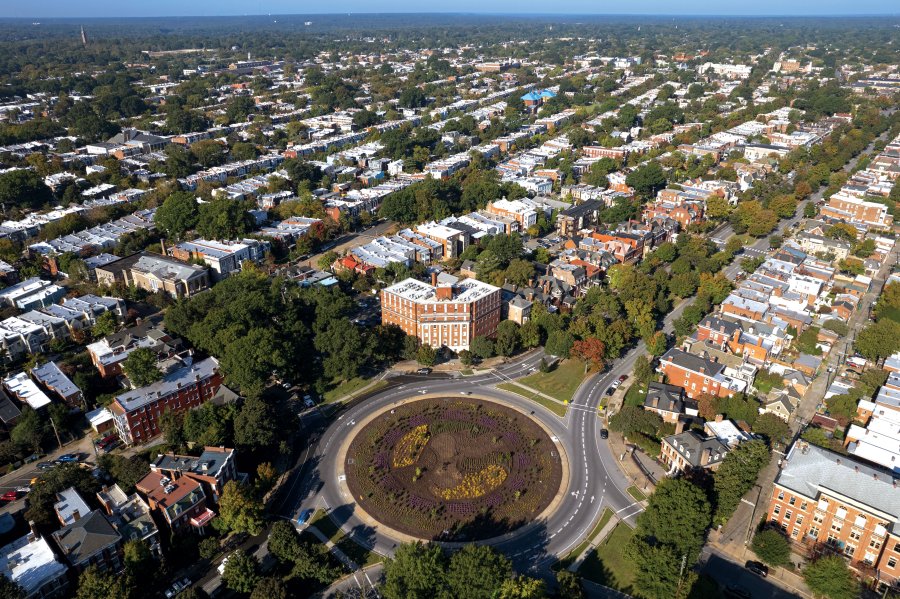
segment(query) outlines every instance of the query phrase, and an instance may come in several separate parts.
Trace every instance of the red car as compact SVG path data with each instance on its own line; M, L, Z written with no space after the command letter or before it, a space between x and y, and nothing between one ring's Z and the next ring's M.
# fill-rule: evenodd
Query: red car
M18 499L18 493L15 491L9 491L0 496L0 500L7 502L11 502Z

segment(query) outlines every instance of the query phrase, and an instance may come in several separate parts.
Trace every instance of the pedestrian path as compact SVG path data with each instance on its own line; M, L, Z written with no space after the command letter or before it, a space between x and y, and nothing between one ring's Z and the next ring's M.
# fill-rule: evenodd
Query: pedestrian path
M354 572L359 569L359 566L316 527L310 524L305 530L313 535L322 542L337 559L352 572Z

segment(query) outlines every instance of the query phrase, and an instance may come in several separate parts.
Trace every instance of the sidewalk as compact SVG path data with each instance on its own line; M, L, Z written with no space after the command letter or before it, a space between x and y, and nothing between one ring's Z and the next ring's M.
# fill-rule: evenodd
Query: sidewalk
M641 452L637 449L633 450L631 446L626 446L623 436L619 433L613 431L609 431L608 441L611 452L616 459L616 464L629 481L646 495L650 495L655 489L657 482L651 477L647 475L635 461L637 458L630 453L633 451ZM661 479L665 472L660 472L661 476L657 480Z

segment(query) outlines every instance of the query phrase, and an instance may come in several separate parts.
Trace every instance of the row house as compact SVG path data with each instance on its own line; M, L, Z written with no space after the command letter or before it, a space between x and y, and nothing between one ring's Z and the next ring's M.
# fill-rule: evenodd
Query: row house
M222 494L226 483L239 478L235 462L235 450L223 447L206 446L198 457L185 456L172 453L160 454L150 465L151 471L161 473L172 479L184 476L195 480L202 484L207 497L211 498L213 503L217 503Z
M119 376L122 372L122 363L132 351L138 348L149 348L156 354L158 359L165 360L177 357L186 357L190 352L183 347L180 339L173 338L163 329L161 316L140 320L134 325L112 334L88 345L87 350L93 364L103 378Z
M658 193L656 201L644 205L642 217L645 223L658 218L669 218L676 221L683 228L704 222L705 202L692 199L686 194L672 190L664 190Z
M596 224L600 211L604 209L604 203L597 199L588 199L581 202L570 207L560 211L557 215L556 227L559 234L564 237L572 237L579 231Z
M173 532L194 529L201 533L216 515L207 505L207 497L200 482L190 477L184 476L169 477L161 472L152 471L136 484L136 489L146 500L151 510L157 513Z
M658 370L666 376L669 383L684 388L687 396L693 399L703 394L721 397L729 397L743 389L734 378L726 375L724 365L699 355L692 354L677 348L671 348L660 359Z
M261 263L270 249L270 243L253 239L245 239L238 242L197 239L192 241L179 243L168 250L169 255L181 261L201 260L207 264L214 274L215 280L221 280L233 273L240 271L245 263Z
M590 237L597 241L601 242L606 246L605 249L614 255L622 264L633 264L643 257L644 251L644 247L643 236L616 231L598 231L591 233Z
M507 200L506 198L487 203L485 211L491 214L513 219L517 221L519 225L519 230L525 230L537 223L538 213L531 205L519 200Z
M644 410L658 414L664 421L673 424L685 419L691 419L699 417L699 408L697 403L686 396L684 388L678 386L650 381L643 406Z
M116 483L112 486L104 486L96 495L107 517L125 541L143 541L154 555L160 555L159 530L152 516L150 506L136 493L127 496Z

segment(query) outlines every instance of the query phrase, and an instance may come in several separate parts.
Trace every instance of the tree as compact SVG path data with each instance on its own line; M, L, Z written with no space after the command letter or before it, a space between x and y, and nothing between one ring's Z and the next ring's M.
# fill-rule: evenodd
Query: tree
M386 561L384 568L385 581L382 590L382 595L387 599L432 599L444 585L444 573L446 565L446 558L440 546L416 542L399 545L392 559Z
M676 548L668 544L652 543L646 539L636 535L625 548L625 554L636 566L635 587L640 596L650 599L667 599L676 596L679 581L680 567L684 554L680 554ZM688 563L692 563L693 559L688 556Z
M195 169L193 162L193 158L190 152L180 144L168 144L164 150L166 159L162 169L168 176L176 178L183 178L193 173Z
M25 595L24 589L18 584L6 576L0 576L0 596L4 599L24 599Z
M496 341L494 345L496 353L502 356L511 356L517 351L519 344L519 326L514 322L510 320L505 320L498 324Z
M484 359L491 358L494 354L494 343L490 338L483 336L476 336L472 341L470 345L470 351L479 358Z
M190 146L190 151L198 163L205 168L221 165L226 161L226 147L221 142L211 139L197 141Z
M97 566L91 565L80 574L78 581L78 590L76 596L77 599L121 599L128 596L128 592L125 585L125 578L117 576L111 573L104 573L99 570Z
M759 416L753 424L752 429L754 433L761 435L765 437L770 447L775 445L784 443L790 436L790 431L788 425L784 420L772 413L767 413Z
M504 581L510 578L512 574L512 567L509 559L489 546L472 544L468 544L451 556L446 575L446 587L452 597L465 597L475 599L493 599L499 591Z
M577 575L567 570L562 570L557 573L556 577L560 596L569 599L582 599L586 596Z
M243 549L238 549L228 557L222 576L223 580L228 588L235 592L248 594L252 592L259 578L258 571L258 561L254 556L247 553Z
M423 343L417 351L416 360L420 365L430 367L435 364L437 356L436 350L429 345Z
M900 323L893 320L883 318L869 325L860 332L855 342L855 348L862 356L870 360L879 361L900 350Z
M598 370L602 369L604 364L606 352L605 344L600 339L590 337L582 341L575 341L572 345L570 355L577 357L583 361L591 363L592 367Z
M230 481L225 484L219 503L220 513L218 521L228 530L234 533L246 532L252 535L260 534L263 523L263 506L253 495L252 490L249 486L235 481Z
M658 331L649 338L645 340L645 344L649 353L654 356L661 356L666 352L668 341L667 335L662 331Z
M25 405L22 409L19 418L10 433L10 438L16 445L27 448L30 451L35 452L39 451L43 440L48 431L48 425L44 418L29 406Z
M770 528L759 532L753 537L752 548L754 552L762 561L774 567L785 566L790 563L791 550L788 540L777 530Z
M200 206L197 227L197 232L204 238L214 240L230 240L239 239L250 232L255 228L255 223L253 218L249 213L244 203L226 198L217 198Z
M281 579L272 577L268 577L259 579L249 599L288 599L288 591Z
M666 183L666 175L659 163L655 161L650 162L629 173L626 178L626 184L634 189L637 194L645 198L651 198L656 192L664 187Z
M541 333L540 326L533 320L529 319L518 329L521 345L526 348L533 348L540 345L541 337Z
M259 398L251 397L245 400L234 422L235 442L241 446L253 448L260 448L273 446L277 440L278 422L268 403Z
M647 508L638 518L636 536L655 540L656 544L672 546L677 555L687 555L691 565L697 557L704 541L705 532L710 523L711 507L703 489L684 479L664 479L650 497Z
M140 588L147 584L151 584L156 573L156 563L149 546L143 540L137 539L133 539L125 542L124 547L124 564L126 573L131 584Z
M828 555L817 560L811 564L807 565L803 571L803 576L806 583L815 595L831 599L854 599L859 596L859 585L848 568L845 561L841 556L833 555Z
M545 351L550 355L564 358L568 358L574 342L573 336L566 331L555 330L549 333L545 346Z
M647 357L643 355L639 355L636 359L634 365L634 373L636 381L645 384L651 381L653 374L653 369Z
M29 170L19 170L9 171L0 175L0 202L8 209L12 208L33 209L39 208L54 201L51 191L44 183L36 172Z
M196 227L198 221L199 213L197 202L190 193L182 192L177 192L170 195L157 210L154 216L154 222L168 236L175 239L181 239L186 232Z
M162 374L157 365L157 357L153 349L140 347L132 351L122 363L122 368L134 388L144 387L162 378Z
M496 599L546 599L546 589L543 581L539 579L520 575L515 578L506 580L501 587Z
M327 251L320 256L317 262L317 265L320 270L331 270L333 264L339 257L337 253L333 251Z
M740 444L728 453L720 465L714 476L714 487L716 498L716 506L715 519L719 524L727 521L737 507L743 495L753 486L760 472L768 463L770 459L769 449L763 441L753 440Z
M98 463L102 469L106 471L120 487L126 493L132 493L137 482L149 473L150 469L147 461L138 456L127 457L117 454L105 453L98 458Z
M269 548L273 555L281 562L292 566L291 577L307 580L314 580L326 585L340 575L340 566L332 565L327 548L319 543L312 543L302 540L292 525L288 521L278 520L272 527L269 537Z

